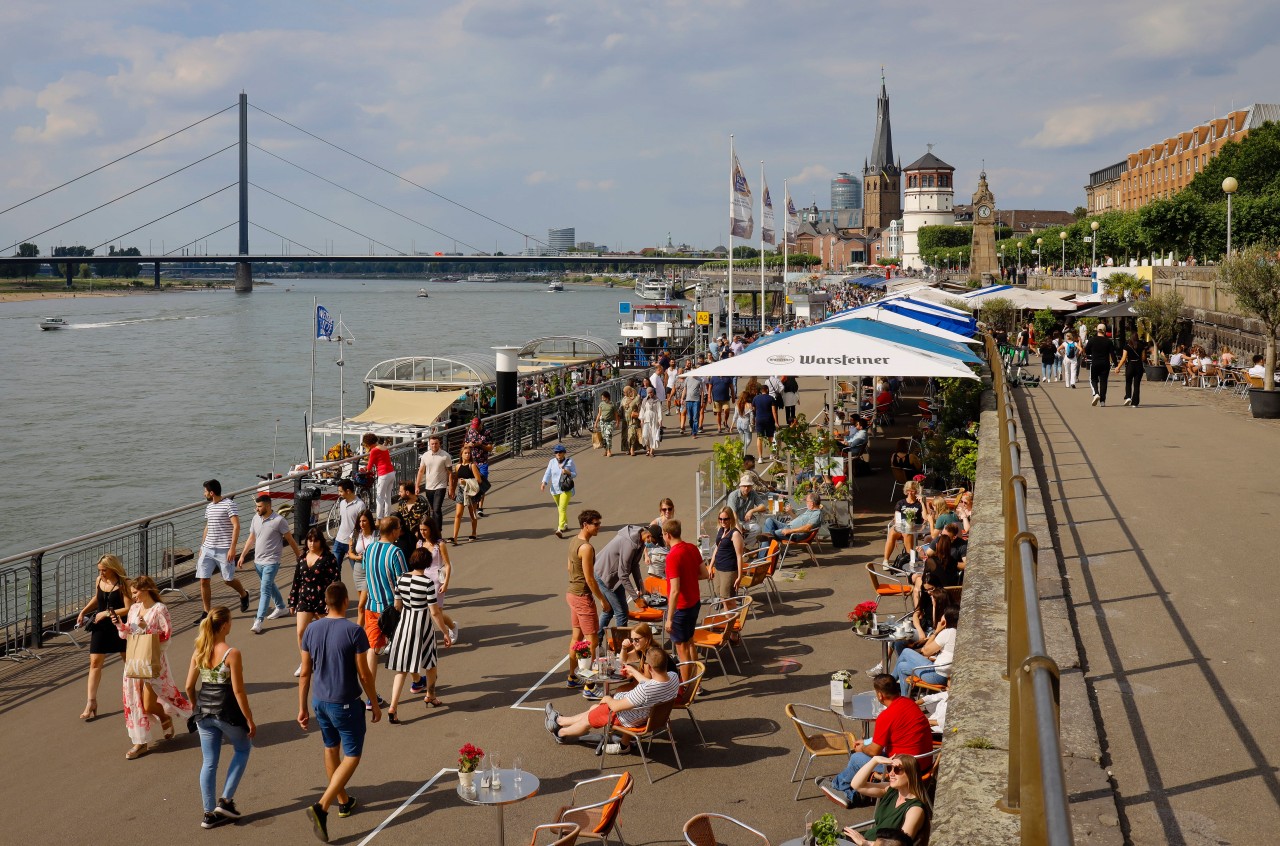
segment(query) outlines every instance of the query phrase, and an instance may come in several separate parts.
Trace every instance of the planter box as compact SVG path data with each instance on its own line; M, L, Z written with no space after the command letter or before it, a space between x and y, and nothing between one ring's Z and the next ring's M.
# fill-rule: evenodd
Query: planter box
M1251 388L1249 392L1251 412L1254 418L1275 419L1280 418L1280 390L1267 391L1259 388Z
M1163 366L1144 364L1145 377L1147 382L1163 382L1167 380L1168 374L1167 369Z

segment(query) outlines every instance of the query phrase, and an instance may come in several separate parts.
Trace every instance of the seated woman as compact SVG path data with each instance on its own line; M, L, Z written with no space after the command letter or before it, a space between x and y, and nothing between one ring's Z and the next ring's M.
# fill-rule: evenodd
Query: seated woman
M928 798L923 789L918 762L913 755L896 755L891 758L875 755L861 768L851 781L850 787L865 797L876 800L873 822L864 834L850 825L843 830L843 836L858 846L867 846L875 841L881 830L899 829L914 838L916 842L924 842L931 812ZM872 772L881 767L887 769L888 781L871 784Z
M910 647L920 647L926 642L930 634L938 625L947 607L951 606L951 599L945 588L941 574L928 572L918 577L912 593L913 609L911 619L914 630L914 638L892 641L893 662L896 666L897 657ZM885 667L882 662L867 672L871 677L881 672L891 672L894 667Z
M897 442L894 451L890 457L890 467L902 470L912 476L917 468L915 456L910 453L909 442L908 438L900 438Z
M934 497L931 502L930 514L931 518L931 538L936 540L947 525L961 521L955 510L948 502L946 497L940 495Z
M959 609L956 605L948 605L935 629L918 649L908 648L903 650L898 658L894 674L903 692L909 689L907 678L913 675L930 684L946 684L951 674L951 665L954 655Z
M973 510L973 495L972 491L962 491L957 502L955 513L962 523L963 532L967 535L971 529L971 525Z
M909 551L915 548L915 540L924 524L924 508L919 496L919 484L914 481L908 481L903 486L904 498L896 503L893 520L889 525L883 559L883 565L886 569L891 566L892 556L899 540L905 549Z

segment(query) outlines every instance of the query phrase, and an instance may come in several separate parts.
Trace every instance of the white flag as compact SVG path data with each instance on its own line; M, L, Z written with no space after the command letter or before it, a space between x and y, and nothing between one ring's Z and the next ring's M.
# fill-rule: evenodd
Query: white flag
M775 244L775 230L774 213L769 190L766 182L762 185L763 199L762 242L769 244Z
M795 246L797 242L796 235L799 225L798 215L788 191L785 198L784 231L785 244Z
M731 224L730 229L731 235L746 239L752 236L754 229L754 223L751 207L751 192L735 153L733 161L731 215Z

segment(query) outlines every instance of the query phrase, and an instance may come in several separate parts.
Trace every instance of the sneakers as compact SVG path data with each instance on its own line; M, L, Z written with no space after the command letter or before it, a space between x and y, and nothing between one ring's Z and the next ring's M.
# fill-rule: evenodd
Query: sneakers
M835 788L830 778L819 778L816 783L818 788L833 801L846 809L851 809L853 804L845 793Z
M251 627L251 631L256 634L261 634L263 631L263 618L257 618L254 622Z
M554 534L559 539L563 539L564 535L563 534L563 530L559 529L557 529Z
M483 509L477 509L477 517L482 518L486 516Z
M349 794L347 802L338 804L338 817L345 818L352 816L357 805L356 797Z
M218 798L215 813L221 816L231 819L239 819L242 815L237 808L233 800L225 798Z
M583 689L582 694L582 698L592 701L598 701L603 698L603 694L598 686L592 685Z
M202 829L212 829L226 822L227 818L220 815L214 812L204 812L201 824Z
M630 745L625 746L618 742L611 742L605 745L604 750L605 754L613 755L628 754L630 753Z
M247 591L240 596L240 609L242 613L247 613L249 608L250 596Z
M269 614L267 615L266 619L272 620L287 616L289 613L287 608L283 607L278 607Z
M452 643L457 644L459 641L460 626L455 621L454 625L449 630L450 639Z
M1100 401L1096 403L1096 404L1101 407L1106 407L1106 402L1104 401Z
M302 669L302 665L300 664L294 673L294 677L300 677Z
M583 687L583 683L577 679L573 677L569 677L566 681L566 686L571 689L578 689Z
M544 724L546 729L553 734L557 733L559 715L551 703L547 703L545 707L545 719Z
M379 695L377 701L380 708L385 710L389 707L389 703L384 698ZM365 704L366 711L372 711L373 706L371 701L367 700L366 699Z
M873 678L878 675L884 672L884 667L883 662L881 662L866 671L866 675Z
M329 837L327 829L327 821L328 813L321 807L319 803L315 803L307 808L306 813L313 826L314 832L317 838L323 842L329 842Z
M1100 401L1100 397L1095 393L1092 398L1091 404L1094 406L1098 406Z
M426 692L427 684L425 677L417 681L411 682L410 689L412 694L420 694Z
M1128 406L1132 405L1132 401L1131 398L1126 397L1123 403L1124 406Z

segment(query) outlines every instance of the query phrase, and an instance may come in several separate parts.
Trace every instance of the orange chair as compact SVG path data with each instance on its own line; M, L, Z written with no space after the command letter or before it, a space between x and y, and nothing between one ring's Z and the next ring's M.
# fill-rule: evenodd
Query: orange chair
M794 798L797 802L813 760L818 757L839 756L846 758L853 753L853 744L859 740L852 732L845 729L843 721L839 715L828 709L805 704L788 704L784 707L786 714L796 729L803 746L798 756L791 779L794 781L807 752L808 757ZM839 726L838 730L802 719L796 713L797 707L821 713L825 717L835 716Z
M872 585L878 597L885 598L896 596L903 597L909 607L912 591L912 585L907 577L900 578L877 572L875 562L868 562L866 566Z
M718 846L722 842L717 837L712 821L714 819L722 820L733 825L739 830L747 832L754 836L753 841L768 846L770 842L763 833L734 818L722 814L712 813L703 813L695 816L686 822L683 829L685 843L689 846Z
M674 699L667 702L657 704L652 707L647 722L642 726L628 727L611 719L605 730L604 744L608 744L611 736L620 735L630 738L640 752L643 766L650 783L654 783L648 767L648 751L654 741L665 735L665 740L671 744L678 772L683 769L674 735L671 730L670 717L675 703ZM600 765L603 770L606 755L602 755Z
M779 541L781 548L778 567L782 567L788 551L793 547L798 546L805 550L815 567L821 567L814 553L813 545L818 542L818 535L821 525L821 523L802 535L795 535Z
M678 695L672 706L672 710L684 710L693 724L703 746L707 745L699 724L694 716L691 706L696 702L697 697L700 692L701 682L706 670L706 663L699 661L680 663L677 667L692 666L694 675L682 684Z
M694 629L692 643L697 650L709 650L714 653L723 675L727 678L727 670L720 656L721 649L729 649L740 674L740 669L729 645L729 638L733 622L739 617L739 611L729 611L709 612L701 624ZM740 611L745 615L745 605Z
M587 837L609 844L612 833L617 831L619 841L625 844L618 820L623 802L634 786L634 781L628 772L617 775L605 775L577 782L571 792L570 805L561 808L556 817L557 823L574 823L580 830L579 837ZM578 806L576 795L579 788L594 784L612 789L607 799Z

